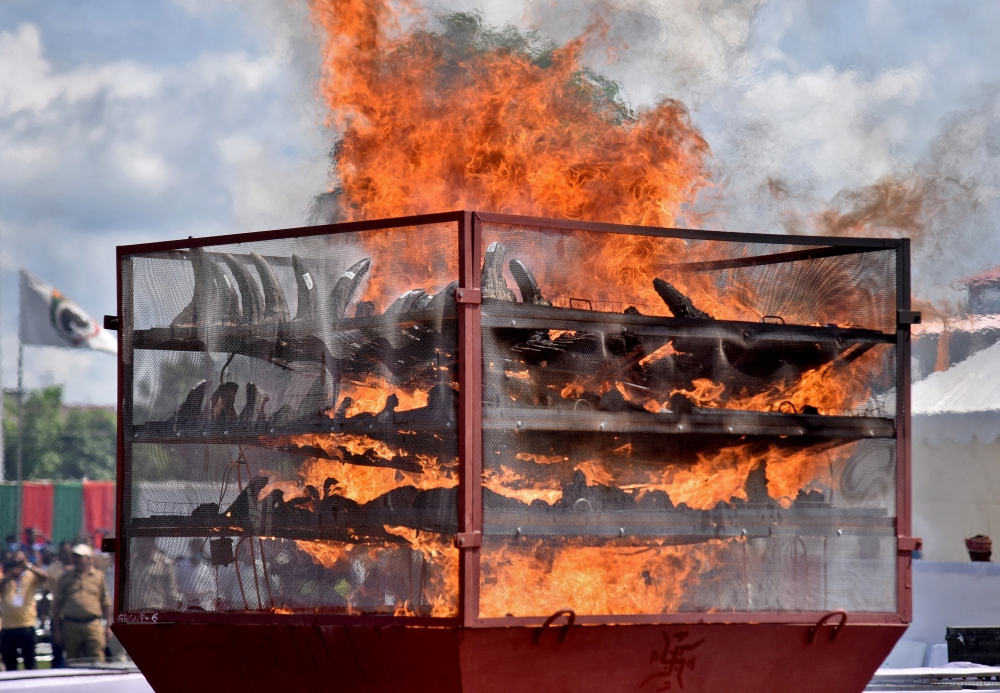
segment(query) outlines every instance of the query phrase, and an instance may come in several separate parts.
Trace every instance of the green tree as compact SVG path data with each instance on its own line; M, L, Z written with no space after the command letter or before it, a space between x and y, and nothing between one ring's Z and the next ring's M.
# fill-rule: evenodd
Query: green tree
M114 480L116 465L116 416L114 410L89 406L69 406L62 404L62 386L51 386L27 393L23 405L23 475L25 479L79 480L85 476L91 480ZM16 394L5 391L3 405L4 455L5 479L15 479L18 426Z

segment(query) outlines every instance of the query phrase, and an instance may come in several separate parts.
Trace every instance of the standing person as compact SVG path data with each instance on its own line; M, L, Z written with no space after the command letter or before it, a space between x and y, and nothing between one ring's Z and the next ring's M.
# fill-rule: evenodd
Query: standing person
M73 568L73 562L72 543L68 541L63 541L59 543L57 559L48 566L48 578L47 589L53 596L53 603L57 584L62 575ZM65 662L64 649L62 644L53 643L53 653L52 668L65 668ZM53 634L55 629L54 609L50 615Z
M0 655L7 670L12 671L18 669L18 657L23 658L25 669L36 669L35 648L36 640L35 633L36 611L35 594L41 589L48 577L45 571L29 563L23 551L18 551L4 566L4 575L0 582L0 618L3 622L0 626Z
M150 537L143 537L136 539L132 556L129 603L144 611L171 611L179 609L182 603L177 583L173 562L157 548L155 539Z
M186 609L214 610L215 606L215 584L213 572L203 559L202 550L206 540L199 538L192 538L189 542L190 557L178 559L175 568L177 585L180 591Z
M110 632L106 624L110 622L110 606L104 574L94 568L91 548L85 544L80 544L72 548L73 560L73 570L64 572L56 587L53 609L53 642L63 646L67 660L84 657L105 662L104 649Z

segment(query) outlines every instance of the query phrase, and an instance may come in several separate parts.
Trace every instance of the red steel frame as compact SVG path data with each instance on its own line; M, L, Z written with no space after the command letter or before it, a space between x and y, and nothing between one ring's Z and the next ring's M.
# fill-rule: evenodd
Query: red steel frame
M459 451L460 457L459 532L465 544L461 548L459 618L419 618L376 615L350 616L300 614L173 612L151 615L125 613L121 609L125 592L124 556L128 546L119 541L116 557L115 621L201 624L388 627L397 625L478 628L542 626L546 617L480 618L478 614L482 520L481 486L482 460L482 363L480 286L481 274L481 229L484 222L551 228L709 240L774 243L779 239L782 244L896 251L896 310L910 311L910 273L909 240L797 236L643 227L464 211L444 213L132 245L117 247L119 324L124 326L132 315L131 294L122 292L125 281L132 287L128 255L205 246L455 222L457 227L460 291L470 292L458 301L459 341ZM919 540L910 539L911 524L910 372L910 327L897 321L897 436L896 508L897 518L897 608L896 612L850 614L850 624L906 625L912 618L912 552ZM829 615L825 612L770 612L688 613L617 616L609 615L576 616L574 623L599 625L762 624L812 625ZM130 514L124 463L128 446L124 436L124 406L131 406L126 394L131 386L122 355L127 346L119 334L118 385L117 537L123 537L123 519Z

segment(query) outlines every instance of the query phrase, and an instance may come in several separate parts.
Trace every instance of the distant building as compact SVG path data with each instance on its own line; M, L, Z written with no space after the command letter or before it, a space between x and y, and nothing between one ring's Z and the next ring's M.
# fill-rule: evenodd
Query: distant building
M1000 273L1000 265L955 283L968 289L966 316L945 321L932 319L914 327L912 408L913 512L914 533L924 539L924 557L933 561L969 561L963 539L981 533L1000 538L1000 469L995 462L1000 456Z
M945 321L932 319L914 327L912 375L914 381L919 381L934 372L945 370L1000 341L1000 265L960 280L954 285L968 289L965 317Z
M984 271L961 280L960 284L968 288L967 310L970 315L991 315L1000 314L1000 265L991 269Z

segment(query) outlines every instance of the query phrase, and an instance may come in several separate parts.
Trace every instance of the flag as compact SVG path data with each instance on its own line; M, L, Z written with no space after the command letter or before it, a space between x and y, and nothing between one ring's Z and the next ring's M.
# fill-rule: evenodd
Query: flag
M115 336L96 323L88 314L54 287L21 269L20 280L20 338L23 344L91 349L117 354L117 340Z

